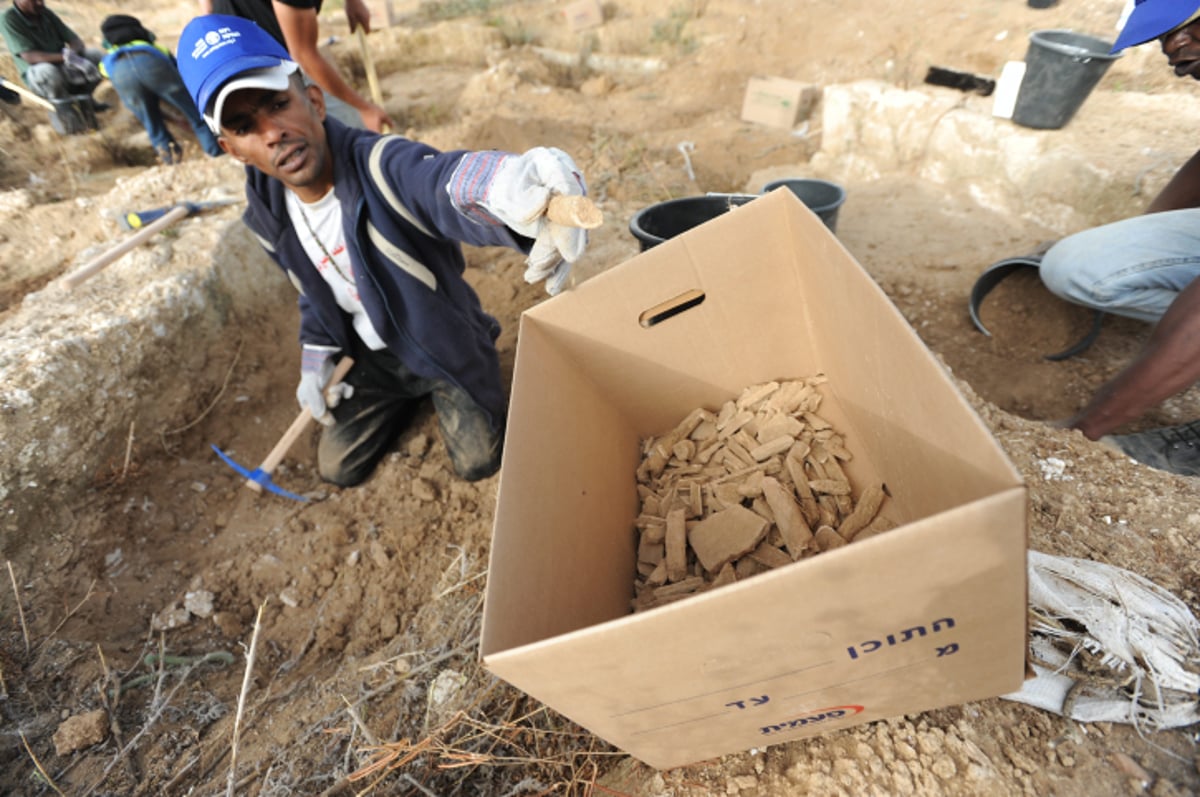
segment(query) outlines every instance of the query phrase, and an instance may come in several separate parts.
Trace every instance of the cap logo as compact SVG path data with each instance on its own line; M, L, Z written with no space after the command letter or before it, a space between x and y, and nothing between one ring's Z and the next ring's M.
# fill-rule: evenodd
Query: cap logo
M241 32L228 27L222 27L215 30L209 31L201 38L196 41L191 53L192 59L202 60L223 47L232 44L236 44L242 36Z

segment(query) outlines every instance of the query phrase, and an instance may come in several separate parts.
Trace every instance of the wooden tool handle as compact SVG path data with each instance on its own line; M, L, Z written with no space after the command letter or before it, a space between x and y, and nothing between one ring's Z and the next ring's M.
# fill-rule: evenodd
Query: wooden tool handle
M58 111L56 106L44 98L10 81L0 79L0 84L9 89L52 112Z
M187 216L190 210L186 205L179 205L163 216L141 229L118 245L92 260L74 272L63 278L63 283L68 289L72 289L122 256L162 229Z
M364 63L364 67L373 101L382 107L383 99L373 59L367 45L365 34L361 25L356 30L358 43Z
M270 475L279 464L290 448L305 430L309 423L314 419L310 410L306 405L295 419L263 461L257 470ZM354 364L353 358L346 356L338 363L331 376L329 383L330 387L335 386L340 383ZM261 484L251 479L247 479L245 485L253 490L261 492L262 488Z
M367 45L366 38L362 25L359 25L356 30L357 39L373 102L379 107L383 108L383 97L372 55ZM386 133L390 132L389 126L385 125L381 132Z
M552 222L562 225L584 229L594 229L600 227L603 223L603 212L586 196L556 194L550 198L546 211L547 218Z

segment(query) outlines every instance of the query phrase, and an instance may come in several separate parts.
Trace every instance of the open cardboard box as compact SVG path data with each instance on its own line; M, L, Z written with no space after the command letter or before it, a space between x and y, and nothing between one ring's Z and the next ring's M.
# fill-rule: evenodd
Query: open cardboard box
M645 763L663 769L872 721L1005 694L1021 687L1026 657L1026 488L1001 449L936 360L877 285L812 212L790 193L777 190L629 260L526 312L521 320L504 460L500 478L480 652L485 668ZM821 414L843 433L854 458L844 466L855 490L880 479L890 492L883 513L901 525L891 531L657 609L631 614L639 505L635 479L643 439L666 432L697 406L715 410L753 383L827 374ZM648 327L639 322L647 310L691 292L702 293L703 301Z

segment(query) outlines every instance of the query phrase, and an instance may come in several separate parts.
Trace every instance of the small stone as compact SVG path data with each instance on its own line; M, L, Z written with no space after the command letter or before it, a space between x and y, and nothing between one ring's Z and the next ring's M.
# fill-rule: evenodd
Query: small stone
M438 674L429 688L428 697L430 704L436 707L441 707L457 695L467 680L466 676L452 669L447 669Z
M108 737L109 725L107 712L101 709L67 718L58 728L53 735L53 741L57 755L64 756L104 741Z
M413 481L412 491L415 497L422 501L429 502L433 502L437 500L438 494L436 487L430 482L422 478L418 478Z
M428 449L429 445L429 440L426 434L420 433L413 436L406 444L405 449L409 456L420 458L424 456Z
M204 589L185 593L184 603L184 607L193 615L203 618L209 617L213 614L214 608L214 594Z
M696 524L688 533L688 539L700 562L709 573L717 573L727 563L735 560L752 550L765 538L769 524L765 519L750 510L736 504L727 509L717 512Z
M172 603L169 607L153 616L151 622L152 630L157 632L174 629L186 625L190 622L192 615L186 608L180 606L176 603Z
M370 555L375 564L381 568L386 568L390 563L390 558L384 546L379 541L375 540L370 543L369 550Z
M280 600L286 605L291 608L297 608L300 604L300 597L298 591L293 587L287 587L279 593Z

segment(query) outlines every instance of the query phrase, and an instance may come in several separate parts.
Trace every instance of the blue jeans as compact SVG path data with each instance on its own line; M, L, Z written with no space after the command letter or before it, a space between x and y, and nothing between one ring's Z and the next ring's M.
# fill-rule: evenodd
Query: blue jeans
M1041 278L1050 291L1066 300L1092 308L1152 323L1157 322L1177 295L1200 274L1200 209L1186 209L1137 216L1080 232L1062 239L1047 251L1040 265Z
M116 60L110 71L110 79L122 102L134 115L147 131L152 145L169 163L179 154L179 146L167 128L161 111L160 100L170 102L186 116L203 150L210 156L218 156L222 153L215 136L209 129L195 105L175 65L165 58L152 53L133 51Z

